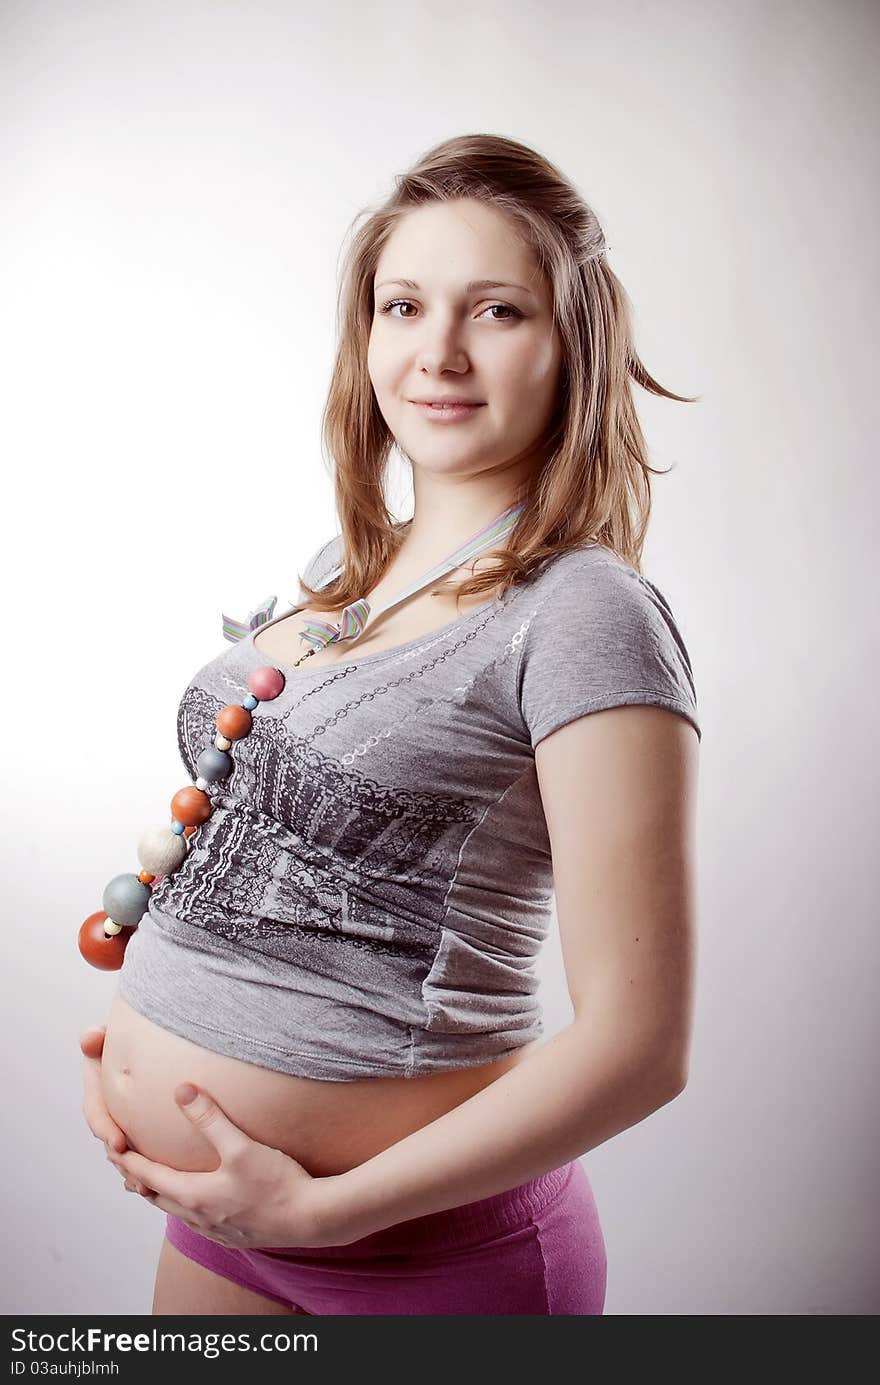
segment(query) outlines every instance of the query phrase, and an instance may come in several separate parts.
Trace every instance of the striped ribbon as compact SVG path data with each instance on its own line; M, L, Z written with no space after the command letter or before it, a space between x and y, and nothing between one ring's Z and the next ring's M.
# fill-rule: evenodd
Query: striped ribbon
M525 501L514 504L389 602L372 612L373 619L402 603L417 592L435 583L446 574L499 543L513 528L525 505ZM360 598L343 609L338 624L314 620L307 623L300 632L300 638L316 651L332 643L349 642L361 637L371 615L371 607L366 598ZM272 597L250 613L246 622L238 622L223 615L223 637L232 640L240 639L269 620L277 598Z
M277 594L267 598L256 608L249 613L246 621L238 621L224 614L222 616L222 625L223 637L232 642L239 641L253 631L257 629L271 619L277 600Z

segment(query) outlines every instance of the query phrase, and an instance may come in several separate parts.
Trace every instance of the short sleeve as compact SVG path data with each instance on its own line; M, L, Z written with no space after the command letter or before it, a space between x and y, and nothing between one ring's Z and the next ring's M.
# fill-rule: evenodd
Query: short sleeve
M522 642L518 684L520 709L532 746L561 726L588 713L617 706L650 704L668 708L684 716L702 738L691 660L669 605L659 588L605 547L563 555L533 612Z
M331 580L341 568L344 550L343 536L339 534L323 544L310 557L302 574L302 578L314 588L320 588ZM305 594L300 587L300 601L306 601Z

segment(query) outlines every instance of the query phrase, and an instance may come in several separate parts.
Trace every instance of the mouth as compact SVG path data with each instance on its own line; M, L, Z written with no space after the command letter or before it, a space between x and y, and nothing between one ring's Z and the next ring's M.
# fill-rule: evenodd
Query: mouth
M484 404L480 402L461 400L463 401L441 401L433 402L411 401L426 417L441 421L450 421L468 418L474 415Z

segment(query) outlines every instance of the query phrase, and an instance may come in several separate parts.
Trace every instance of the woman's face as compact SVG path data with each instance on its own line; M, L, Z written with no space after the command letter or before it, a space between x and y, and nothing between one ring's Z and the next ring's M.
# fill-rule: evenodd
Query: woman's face
M471 198L426 205L406 214L383 247L374 278L375 306L368 351L368 369L380 410L403 453L419 468L446 474L468 474L503 469L507 463L524 459L543 433L555 410L563 359L560 339L553 327L550 290L529 252L502 213ZM468 418L451 422L437 421L415 402L445 398L464 398L481 404ZM496 287L467 287L476 280L490 280Z

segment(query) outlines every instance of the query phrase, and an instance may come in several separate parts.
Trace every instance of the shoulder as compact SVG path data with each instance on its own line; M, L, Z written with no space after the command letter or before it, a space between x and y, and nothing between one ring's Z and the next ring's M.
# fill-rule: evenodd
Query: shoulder
M570 583L576 583L575 590L582 595L604 588L626 590L647 580L610 548L601 544L591 544L565 551L549 559L538 569L535 579L537 589L544 593L555 593Z
M603 545L592 545L555 556L537 573L527 627L521 646L519 681L521 707L534 737L561 723L568 713L647 701L683 710L699 731L695 682L689 653L671 606L658 586Z
M571 619L580 630L653 625L681 638L670 603L658 586L604 545L593 545L566 552L553 559L538 573L535 584L534 618L539 623Z
M301 577L312 587L321 587L331 580L341 567L344 559L344 545L342 533L338 533L313 552L302 571Z

